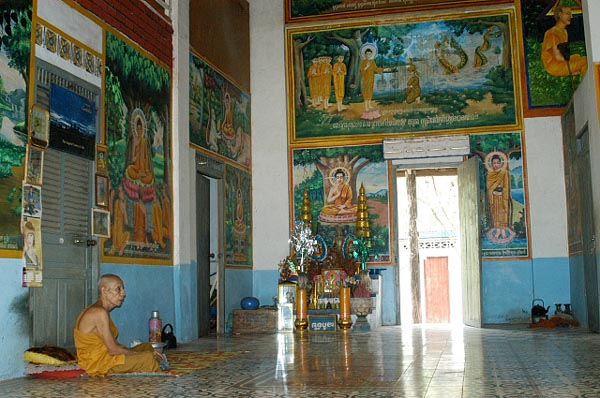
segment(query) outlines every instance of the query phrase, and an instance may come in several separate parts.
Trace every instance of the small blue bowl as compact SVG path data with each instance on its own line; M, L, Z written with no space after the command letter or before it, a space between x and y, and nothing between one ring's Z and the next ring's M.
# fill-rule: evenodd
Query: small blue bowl
M247 310L254 310L258 309L259 305L259 300L255 297L246 297L241 300L240 304L242 309Z

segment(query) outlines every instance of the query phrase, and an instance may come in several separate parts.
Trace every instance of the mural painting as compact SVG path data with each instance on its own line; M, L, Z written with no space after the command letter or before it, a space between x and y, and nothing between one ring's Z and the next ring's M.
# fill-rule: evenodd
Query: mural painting
M587 63L582 6L580 0L527 0L522 2L522 12L528 95L528 108L559 107L566 106L587 70Z
M251 152L250 97L213 68L196 55L190 53L190 142L199 147L238 163L246 168L251 168Z
M22 181L24 177L24 167L28 135L26 126L27 114L27 83L29 79L30 42L31 28L31 1L0 2L0 28L2 35L0 42L0 201L0 254L5 257L18 257L22 256L23 240L20 224L22 215L21 210Z
M478 6L495 3L510 2L514 0L498 0L494 1L488 0L381 0L377 1L367 0L286 0L285 4L286 10L286 22L302 21L308 19L320 19L328 17L348 17L367 14L401 12L407 12L421 10L426 10L430 11L437 8L456 8L468 6Z
M103 240L102 255L105 260L118 262L131 261L126 258L145 259L152 263L168 263L172 257L172 187L170 118L171 78L168 71L108 31L106 37L105 103L106 121L106 146L108 151L109 197L109 209L111 213L111 225L110 238Z
M521 134L516 132L475 135L471 135L470 140L472 153L480 157L480 183L482 203L481 225L482 235L482 257L529 257L529 249L526 193L524 163L522 148Z
M343 252L343 243L349 235L356 235L356 230L358 197L360 188L364 186L367 202L371 233L372 254L377 254L377 259L372 255L369 259L371 263L391 263L392 259L390 217L389 178L388 164L383 158L382 145L362 145L358 146L328 147L292 149L292 165L293 199L291 213L294 220L300 220L305 189L310 200L314 234L320 235L328 246L337 245Z
M441 16L437 21L404 18L400 21L386 20L375 25L358 23L336 24L336 29L326 29L322 26L287 29L289 135L291 143L326 138L344 138L344 142L354 139L364 141L368 135L379 138L386 134L447 132L473 130L480 131L484 127L519 127L521 122L519 85L514 82L514 75L519 76L515 50L515 17L512 9L472 13L468 19L450 15Z
M251 175L244 171L229 164L226 164L225 175L225 264L237 266L252 266L252 230Z

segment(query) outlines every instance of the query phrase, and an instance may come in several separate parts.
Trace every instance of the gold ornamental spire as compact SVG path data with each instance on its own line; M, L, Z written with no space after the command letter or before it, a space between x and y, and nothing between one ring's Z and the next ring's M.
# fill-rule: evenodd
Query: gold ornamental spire
M364 185L361 182L361 186L359 192L357 210L356 233L356 237L363 237L366 242L368 247L370 247L370 226L368 209L366 201L366 197Z
M300 217L302 222L306 225L310 227L312 227L312 223L311 204L308 194L308 190L305 188L303 193L303 197L301 211L301 215Z

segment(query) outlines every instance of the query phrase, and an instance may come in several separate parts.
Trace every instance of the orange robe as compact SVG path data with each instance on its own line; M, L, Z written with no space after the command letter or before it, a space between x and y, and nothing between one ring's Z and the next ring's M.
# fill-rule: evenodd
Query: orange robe
M152 230L151 235L154 242L158 243L160 247L164 249L167 245L164 243L165 229L163 226L163 215L161 207L158 203L154 203L152 209Z
M144 205L141 200L134 205L133 224L134 230L133 241L140 243L146 243L147 241L146 231L147 227L146 213Z
M541 57L544 67L549 74L555 76L566 76L579 74L584 75L587 70L587 58L578 54L571 55L569 61L563 60L555 60L553 48L559 44L568 42L568 34L566 30L556 26L554 26L546 31L542 44Z
M130 236L129 232L125 230L125 219L126 215L124 209L124 203L121 199L117 199L114 208L113 228L112 233L112 250L116 251L120 253L126 245L129 240Z
M78 365L90 375L105 375L109 373L152 372L156 372L160 371L160 367L154 357L152 345L148 343L135 347L133 351L140 351L130 355L121 354L113 355L109 354L107 348L98 333L84 333L80 331L75 326L74 333L74 339L77 352L77 359ZM118 335L118 330L109 317L109 326L112 334L115 339ZM79 320L85 311L82 311L77 320L76 325L79 325Z

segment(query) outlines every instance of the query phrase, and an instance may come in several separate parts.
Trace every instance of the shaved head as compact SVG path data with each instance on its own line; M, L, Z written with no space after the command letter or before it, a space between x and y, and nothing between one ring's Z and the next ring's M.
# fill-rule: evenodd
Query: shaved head
M101 294L102 287L103 288L109 288L113 286L114 284L119 282L123 283L120 277L114 274L105 274L100 277L100 278L98 282L98 293Z

